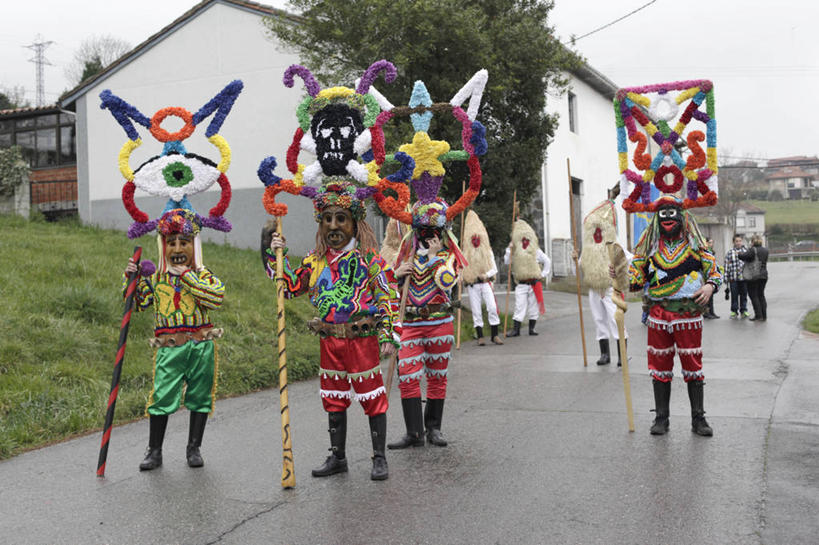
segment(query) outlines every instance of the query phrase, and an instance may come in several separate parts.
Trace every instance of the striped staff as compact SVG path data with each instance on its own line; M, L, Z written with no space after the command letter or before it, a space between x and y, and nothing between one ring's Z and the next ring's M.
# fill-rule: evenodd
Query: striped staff
M284 304L285 300L284 289L283 252L282 248L276 248L276 255L277 316L278 367L279 371L280 402L283 460L281 483L282 488L295 488L295 481L294 462L291 442L289 408L287 385L287 369ZM281 237L282 233L282 221L281 216L276 216L276 231Z
M120 329L120 333L114 366L112 381L104 424L97 470L97 477L104 477L107 456L110 437L119 387L124 356L137 282L139 271L137 270L128 274L124 311ZM135 246L132 258L138 269L142 251L141 247Z

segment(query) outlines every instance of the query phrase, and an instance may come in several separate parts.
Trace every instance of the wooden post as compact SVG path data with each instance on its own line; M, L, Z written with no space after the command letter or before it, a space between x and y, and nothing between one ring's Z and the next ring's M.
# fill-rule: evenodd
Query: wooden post
M282 248L276 248L276 255L277 316L278 320L277 334L281 424L283 456L283 464L281 482L282 488L291 488L295 487L294 461L291 441L291 437L287 383L287 369L284 302L285 303L284 287L285 280L283 271L284 263ZM282 231L282 217L276 216L276 231L281 237Z
M510 257L507 274L507 288L504 318L503 337L506 338L506 333L508 326L509 304L511 289L511 273L512 261L513 257L510 249ZM514 228L514 224L516 220L517 210L516 190L513 191L513 197L512 231ZM510 235L511 237L511 230Z
M567 158L567 170L569 187L570 209L570 215L571 233L574 252L573 260L574 260L577 284L577 299L580 324L581 342L582 346L584 367L587 367L587 356L586 349L581 293L581 289L580 272L578 264L577 253L577 236L575 222L575 215L573 193L573 186L569 158Z
M613 294L612 299L617 308L615 312L615 321L617 325L619 347L622 364L623 383L629 429L630 433L635 431L630 384L630 378L628 364L627 346L625 335L624 315L627 310L627 304L625 300L625 294L628 285L627 274L628 262L622 249L617 243L609 242L607 246L610 262L615 271L616 278L612 279Z

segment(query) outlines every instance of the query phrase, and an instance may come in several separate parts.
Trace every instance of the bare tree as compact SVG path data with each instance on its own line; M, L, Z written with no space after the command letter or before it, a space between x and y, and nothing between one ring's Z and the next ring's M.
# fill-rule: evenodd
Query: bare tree
M30 106L30 104L25 98L25 88L22 86L8 86L0 85L0 109L12 109Z
M131 49L131 44L111 35L101 35L99 36L92 36L84 40L74 54L74 58L65 69L65 75L71 84L75 85L101 71Z
M764 176L763 171L756 160L748 159L735 161L730 163L721 165L719 171L719 201L715 208L718 215L725 217L730 226L735 229L736 214L741 204L749 198L748 192L759 189L764 182Z

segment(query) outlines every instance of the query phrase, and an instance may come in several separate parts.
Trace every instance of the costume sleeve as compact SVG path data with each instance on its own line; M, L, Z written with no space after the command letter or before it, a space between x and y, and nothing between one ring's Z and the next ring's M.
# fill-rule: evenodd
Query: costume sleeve
M137 286L134 295L135 299L134 300L135 307L138 312L146 309L153 304L153 292L151 282L146 278L142 276L138 276ZM124 273L122 276L122 292L123 298L125 300L128 283L128 277Z
M439 252L433 259L428 262L428 267L436 267L434 278L436 284L441 290L449 291L454 285L457 279L458 272L455 262L455 254L444 249Z
M290 265L288 257L284 254L284 262L283 273L285 281L285 298L293 298L306 293L309 289L309 282L312 271L312 260L308 259L309 255L303 259L301 265L294 270ZM275 281L276 277L276 256L273 250L267 248L265 251L265 270L269 278ZM286 254L286 250L282 253Z
M723 281L723 276L717 263L716 258L712 252L708 250L700 250L699 254L703 270L703 273L707 280L706 281L715 285L715 291L719 289Z
M220 307L224 298L225 286L220 280L207 269L203 269L197 272L190 270L180 277L181 283L187 287L194 297L198 304L209 309L216 309Z
M381 322L379 330L379 344L390 342L397 347L399 346L395 333L395 328L398 296L395 287L395 283L389 280L394 277L385 260L378 253L373 253L368 256L368 278L369 286L379 311Z
M629 278L629 285L630 291L641 291L647 282L648 276L648 257L637 254L636 253L630 263L628 272Z
M483 275L487 280L488 281L493 277L497 275L498 271L493 258L493 263L492 268Z
M551 269L551 261L549 257L543 251L538 248L536 256L537 261L542 264L543 267L541 273L541 277L548 277Z
M510 264L511 256L511 248L507 247L504 254L504 264L508 265Z

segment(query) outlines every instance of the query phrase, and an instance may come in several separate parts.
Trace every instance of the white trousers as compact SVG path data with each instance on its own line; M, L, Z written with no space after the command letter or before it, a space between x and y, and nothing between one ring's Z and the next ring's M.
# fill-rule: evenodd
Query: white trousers
M590 289L589 292L589 301L596 328L596 340L613 338L618 340L619 336L614 316L616 309L616 305L612 300L613 290L610 286L601 296L600 292ZM625 338L628 338L627 330L624 329Z
M514 321L523 322L528 313L528 320L537 320L539 316L539 312L538 303L532 286L528 284L517 284L515 290L515 311L513 317Z
M468 294L473 320L473 327L483 327L482 310L482 303L486 304L489 325L498 325L500 322L497 310L497 305L491 283L487 282L473 284L467 287Z

